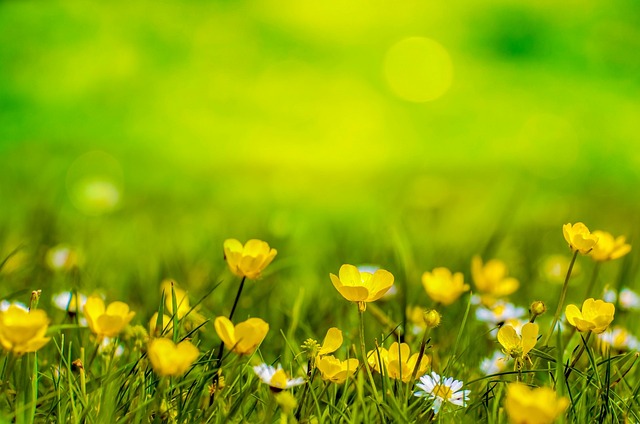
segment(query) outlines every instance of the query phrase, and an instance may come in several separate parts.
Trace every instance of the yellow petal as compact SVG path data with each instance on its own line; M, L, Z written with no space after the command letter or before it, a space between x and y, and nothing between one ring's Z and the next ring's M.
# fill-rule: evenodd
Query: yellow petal
M525 355L536 345L538 336L539 328L538 324L534 323L526 323L522 328L521 332L522 334L522 339L523 355Z
M567 320L571 325L576 326L576 319L582 319L582 314L578 308L574 305L571 304L566 306L565 311L565 315L567 319Z
M223 316L220 316L215 319L214 323L214 327L218 335L228 349L233 348L237 342L235 336L235 330L233 325L231 321L227 318Z
M345 264L340 267L339 273L339 278L342 283L342 285L347 286L360 286L362 283L362 279L359 270L354 265Z
M328 330L318 354L323 355L334 352L342 345L343 341L342 331L337 328L333 327Z
M505 324L498 330L497 338L499 342L507 352L514 348L520 346L521 340L517 334L515 330L511 325Z

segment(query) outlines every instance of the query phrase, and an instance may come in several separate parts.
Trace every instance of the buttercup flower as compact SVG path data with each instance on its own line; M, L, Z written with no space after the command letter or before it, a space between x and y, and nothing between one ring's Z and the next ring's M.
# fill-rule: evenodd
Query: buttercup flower
M49 320L45 311L38 309L27 311L20 307L15 305L11 305L4 311L0 311L0 343L5 350L16 354L20 354L34 352L43 347L50 339L50 337L44 337L48 329Z
M593 232L593 236L597 237L598 241L589 254L593 260L602 262L617 259L629 253L631 249L631 245L627 244L624 236L620 236L614 239L614 236L607 232L597 230Z
M90 329L98 338L107 337L115 337L127 326L134 316L135 312L130 311L129 306L125 303L118 301L110 303L106 308L103 299L97 296L90 296L87 300L83 308L84 314Z
M264 363L253 367L255 373L260 378L262 382L270 386L271 390L276 392L293 387L304 384L305 380L299 377L293 379L289 379L279 363L276 368Z
M347 378L353 375L359 365L359 361L356 359L350 359L342 361L331 355L329 356L323 356L316 361L316 366L321 373L322 379L333 382L337 384L341 384L345 382Z
M577 251L584 255L588 254L594 247L598 241L598 237L590 233L589 229L581 222L574 224L568 223L563 226L563 235L569 246L573 252Z
M224 251L225 259L231 272L240 278L258 279L263 271L273 260L277 253L277 249L272 249L266 242L255 239L248 240L243 247L242 243L235 239L227 239L224 243Z
M434 413L438 414L444 404L447 402L457 406L465 406L469 399L470 390L461 390L463 386L463 381L454 380L452 377L444 378L433 372L420 377L420 382L415 385L421 390L414 392L414 396L419 397L425 397L433 400L432 408Z
M380 363L389 378L400 379L405 383L410 381L416 365L419 353L411 354L409 345L405 343L399 344L395 341L388 350L381 347L376 350L372 350L367 353L368 362L370 367L381 374ZM430 358L423 354L416 376L424 374L429 367L430 363Z
M152 337L157 337L161 336L170 337L173 335L173 320L167 315L163 314L161 322L159 327L157 326L158 322L158 312L155 312L151 318L149 322L149 335Z
M392 274L386 270L380 269L376 270L373 274L368 272L360 272L354 265L344 264L339 271L339 277L333 274L330 274L331 281L338 292L346 299L353 302L357 302L358 306L362 311L366 309L366 303L375 301L381 298L392 286L394 282L394 278Z
M514 278L507 277L508 272L505 263L499 260L495 259L490 260L483 265L482 259L477 255L472 258L471 268L471 272L474 283L479 293L481 293L489 305L493 299L506 296L515 292L519 286L519 281Z
M582 306L581 312L576 305L568 305L565 310L565 315L569 323L574 326L579 332L591 331L597 335L605 331L613 320L615 312L615 306L611 303L604 302L603 300L596 300L590 298L585 300Z
M248 355L252 354L265 338L269 328L269 324L259 318L251 318L234 326L232 322L223 316L215 318L214 325L216 332L227 348L240 355Z
M176 305L178 319L188 318L192 322L202 323L205 319L199 314L195 308L193 310L190 304L187 292L179 287L170 280L164 280L161 284L161 290L164 294L165 300L165 311L169 314L173 314L174 310L172 289L175 295L177 306Z
M555 391L547 387L543 387L531 389L525 384L516 382L508 384L506 397L504 406L511 424L552 424L559 416L563 414L569 404L569 400L565 397L558 398Z
M449 269L443 267L439 267L430 272L425 272L422 276L422 283L427 293L431 299L446 306L451 304L457 300L463 293L469 290L469 285L463 283L463 274L458 271L453 275Z
M199 352L198 348L188 341L183 341L177 344L166 338L154 338L149 342L148 349L148 356L154 371L161 376L182 376L199 356Z
M536 344L539 330L538 324L532 323L526 323L521 330L522 336L519 336L513 326L506 324L501 327L497 336L499 343L502 345L504 354L515 360L515 369L521 369L525 360L530 360L528 354Z
M335 352L338 348L342 345L343 341L342 331L335 327L333 327L328 330L321 347L319 349L317 354L320 356Z

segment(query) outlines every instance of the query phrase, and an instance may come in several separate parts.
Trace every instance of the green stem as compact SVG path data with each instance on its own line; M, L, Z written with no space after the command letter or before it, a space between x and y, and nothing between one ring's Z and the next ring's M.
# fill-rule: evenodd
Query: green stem
M364 362L364 366L367 372L368 377L374 393L376 401L379 399L377 389L369 366L368 361L365 344L364 316L364 312L360 305L357 305L358 307L360 322L360 345L362 357Z
M548 346L549 341L552 335L555 330L556 325L558 321L563 308L566 295L568 287L568 283L572 272L572 270L578 254L577 249L574 253L570 263L568 269L562 289L558 305L551 326L543 344L543 346Z
M426 346L427 337L430 330L430 326L427 326L424 331L417 360L413 370L411 379L409 382L405 398L405 402L408 397L409 392L411 387L417 376L418 371L420 367L421 361L424 355L425 350Z
M240 283L229 317L230 322L231 321L240 299L242 293L246 278L246 276L243 276ZM220 367L221 368L224 349L224 343L225 342L221 341L218 351L218 355L216 361L216 365L219 371ZM217 385L219 374L220 373L216 372L213 378L212 384L214 387ZM210 400L209 405L212 406L214 399L214 393L212 392L210 396Z
M591 336L592 332L590 330L586 338L582 337L581 338L583 342L580 349L565 372L565 380L567 380L570 374L574 367L575 366L582 355L584 351Z

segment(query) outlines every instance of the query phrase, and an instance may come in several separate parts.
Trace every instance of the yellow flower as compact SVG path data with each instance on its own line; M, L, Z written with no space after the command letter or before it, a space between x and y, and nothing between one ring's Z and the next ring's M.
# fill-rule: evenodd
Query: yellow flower
M399 344L395 341L388 350L384 348L378 348L377 353L376 350L369 351L367 355L369 366L377 372L381 373L380 364L389 377L395 379L401 379L405 383L410 381L420 353L415 353L411 356L409 344L403 343ZM417 378L425 374L430 364L430 357L423 355L415 378Z
M155 372L161 376L180 376L184 374L198 357L200 352L197 347L188 341L183 341L177 344L166 338L155 338L150 341L148 347L148 356Z
M508 356L514 358L515 362L515 368L520 369L523 365L525 360L530 360L528 354L536 344L539 330L538 324L532 323L526 323L521 330L522 337L518 335L515 329L512 325L508 324L503 325L498 331L497 338L503 348L503 352Z
M335 327L333 327L328 330L321 347L319 349L317 355L320 356L335 352L338 348L342 345L343 341L342 331Z
M610 233L596 230L592 234L598 238L597 243L589 253L593 260L598 261L607 261L617 259L629 253L631 249L631 245L627 244L624 236L620 236L615 238Z
M170 314L173 314L174 310L172 290L175 294L177 306L176 308L178 320L180 320L186 317L193 322L200 323L204 322L204 317L198 313L195 308L192 310L187 293L170 280L164 280L161 284L161 294L163 291L165 298L165 311Z
M533 389L522 383L515 382L508 384L506 397L504 405L511 424L552 424L559 416L563 414L569 404L569 400L565 397L558 398L556 392L550 388L546 387L535 388Z
M568 223L563 226L563 235L569 246L573 252L578 251L584 255L588 254L594 247L598 241L598 237L590 233L589 229L581 222L574 224Z
M224 243L224 251L225 259L232 273L242 278L257 279L260 277L261 273L272 261L277 254L277 250L270 248L267 242L255 239L250 240L243 246L237 239L227 239Z
M4 311L0 312L0 343L5 350L12 352L16 354L20 354L37 351L49 341L51 337L44 337L48 329L49 320L45 311L38 309L28 311L16 305L11 305Z
M167 315L163 314L160 328L156 327L158 320L158 312L154 313L149 322L149 335L152 337L160 337L158 336L171 337L173 334L173 320Z
M439 267L430 272L425 272L422 276L422 283L427 293L431 299L444 305L449 305L456 301L463 293L469 290L469 285L463 283L463 274L459 272L452 274L449 269L443 267Z
M333 382L337 384L341 384L345 382L347 378L353 375L359 365L359 361L356 359L350 359L343 361L340 360L331 355L332 356L323 356L316 361L316 366L321 373L322 379Z
M346 299L353 302L357 302L360 310L366 310L366 302L372 302L381 298L392 286L394 282L394 278L391 273L380 268L373 273L359 271L357 267L347 264L343 264L339 271L339 277L333 274L330 274L331 281L340 294Z
M248 355L252 354L265 338L270 326L260 318L251 318L234 326L232 322L226 317L220 316L215 319L214 324L216 332L227 348L240 355Z
M483 265L482 259L477 255L472 258L471 272L474 283L478 291L483 295L490 298L500 298L514 293L519 288L519 280L507 277L508 272L505 262L495 259L490 260Z
M84 314L89 327L99 338L106 337L115 337L127 326L134 316L135 312L130 311L129 306L125 303L118 301L110 303L106 308L103 299L97 296L90 296L87 300L84 306Z
M614 319L615 308L614 304L606 302L602 300L595 300L591 298L585 300L582 306L581 312L576 305L568 305L565 310L565 315L569 323L574 326L577 330L582 332L589 331L599 334L605 331Z

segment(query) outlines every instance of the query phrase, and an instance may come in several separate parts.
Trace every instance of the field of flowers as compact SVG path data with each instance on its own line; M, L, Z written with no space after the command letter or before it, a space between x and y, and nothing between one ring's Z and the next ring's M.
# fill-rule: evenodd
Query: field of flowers
M324 316L322 328L311 328L299 319L304 282L300 282L293 309L285 312L288 326L276 326L278 310L251 308L260 298L242 302L256 293L249 287L278 279L277 263L286 259L265 241L227 239L222 248L230 276L196 297L187 286L170 279L158 283L156 293L144 293L159 300L155 311L131 308L129 299L110 299L107 292L83 293L75 288L50 295L37 290L9 295L0 311L0 343L4 349L1 398L4 422L45 422L469 422L552 423L562 419L568 422L638 422L640 379L636 368L638 341L627 328L640 308L639 295L625 287L604 287L599 278L600 268L628 257L632 247L621 237L602 231L590 231L582 222L558 227L557 244L567 244L566 255L550 256L543 265L544 278L561 282L539 298L513 300L524 283L510 274L508 264L496 258L469 257L470 282L458 271L439 266L422 273L420 291L413 290L383 265L344 264L326 274L325 285L334 287L333 310L311 311ZM41 266L52 275L78 281L83 259L73 247L58 244L44 252ZM6 279L21 267L19 246L0 263ZM209 301L223 286L234 295L224 299L224 307L211 311ZM570 281L586 267L590 275L574 286ZM327 305L311 301L309 308ZM579 303L566 302L568 293Z

